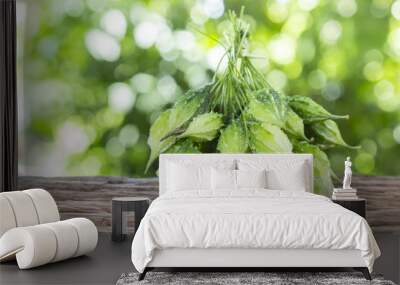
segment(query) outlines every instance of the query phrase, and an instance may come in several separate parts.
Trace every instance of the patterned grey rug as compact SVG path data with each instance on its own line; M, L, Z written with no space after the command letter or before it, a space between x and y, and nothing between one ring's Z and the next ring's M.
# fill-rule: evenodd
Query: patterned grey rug
M361 273L355 272L320 272L318 273L306 272L220 272L148 272L144 280L138 282L138 273L134 273L122 274L116 285L140 285L153 284L162 285L167 284L176 285L197 284L228 285L264 284L269 285L296 285L300 284L333 285L357 285L361 284L376 285L395 285L395 283L384 279L380 276L374 276L372 281L365 280Z

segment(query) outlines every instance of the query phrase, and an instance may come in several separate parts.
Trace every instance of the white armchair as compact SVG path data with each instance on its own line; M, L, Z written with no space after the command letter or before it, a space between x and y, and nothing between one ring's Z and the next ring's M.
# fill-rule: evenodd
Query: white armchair
M83 218L76 218L60 221L58 209L54 200L48 192L42 189L29 189L31 190L7 192L0 193L0 262L16 258L18 265L20 269L26 269L83 255L95 249L98 239L98 234L96 226L90 220Z

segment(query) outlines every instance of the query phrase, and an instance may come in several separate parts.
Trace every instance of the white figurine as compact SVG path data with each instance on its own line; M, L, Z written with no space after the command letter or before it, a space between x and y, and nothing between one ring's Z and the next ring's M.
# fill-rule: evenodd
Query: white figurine
M352 163L350 160L350 156L349 158L348 156L345 162L345 167L343 183L343 189L352 189L351 187L352 171L351 169Z

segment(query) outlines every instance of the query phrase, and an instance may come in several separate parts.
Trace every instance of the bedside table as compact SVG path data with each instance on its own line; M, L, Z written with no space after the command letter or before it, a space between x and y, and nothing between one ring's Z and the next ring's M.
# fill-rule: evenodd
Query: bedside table
M127 212L134 212L135 216L135 228L133 234L136 232L142 219L144 216L150 204L150 199L145 197L120 197L112 199L112 241L123 241L128 233L127 216Z
M347 209L356 213L364 218L366 218L366 200L364 199L358 199L354 200L331 200L335 203L338 204Z

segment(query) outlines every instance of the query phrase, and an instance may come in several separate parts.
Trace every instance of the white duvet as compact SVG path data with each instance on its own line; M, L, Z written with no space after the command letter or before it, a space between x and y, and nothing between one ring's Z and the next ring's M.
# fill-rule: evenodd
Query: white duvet
M176 248L260 248L321 249L359 249L367 266L371 272L374 261L380 255L380 251L373 236L370 228L365 219L354 213L339 206L325 197L305 192L287 191L276 191L251 189L224 193L219 193L218 197L195 191L172 192L171 194L165 194L154 201L141 222L132 244L132 261L137 270L141 273L151 260L155 249Z

